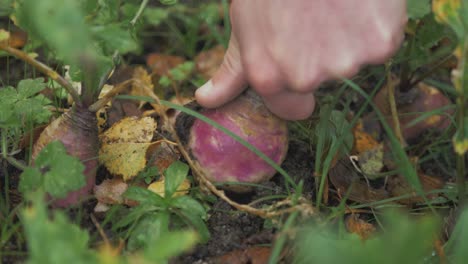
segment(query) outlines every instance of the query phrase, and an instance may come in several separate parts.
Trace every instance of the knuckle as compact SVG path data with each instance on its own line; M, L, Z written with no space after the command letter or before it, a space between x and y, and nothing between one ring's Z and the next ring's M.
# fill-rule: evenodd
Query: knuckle
M357 73L360 67L360 62L355 59L348 56L342 56L341 59L337 60L337 61L330 70L330 74L335 78L347 78L351 77Z
M267 95L277 93L280 87L279 73L272 69L268 67L262 66L264 67L256 67L258 68L249 67L247 71L247 75L250 83L260 95Z
M310 92L314 90L322 81L321 76L323 77L323 74L319 74L315 73L317 74L311 75L304 74L301 76L296 76L292 78L290 78L290 89L296 92L303 93Z

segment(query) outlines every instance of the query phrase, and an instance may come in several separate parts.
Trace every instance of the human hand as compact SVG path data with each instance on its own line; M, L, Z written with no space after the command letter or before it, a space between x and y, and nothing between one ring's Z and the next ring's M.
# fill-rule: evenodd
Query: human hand
M202 105L210 108L217 107L237 97L249 84L263 99L268 108L279 117L290 120L305 119L312 113L315 104L313 92L321 82L336 78L347 78L357 73L360 67L365 64L381 63L395 52L403 38L403 30L406 23L406 0L292 0L288 1L278 0L233 0L230 8L232 31L228 49L225 55L223 63L211 80L196 91L196 99Z

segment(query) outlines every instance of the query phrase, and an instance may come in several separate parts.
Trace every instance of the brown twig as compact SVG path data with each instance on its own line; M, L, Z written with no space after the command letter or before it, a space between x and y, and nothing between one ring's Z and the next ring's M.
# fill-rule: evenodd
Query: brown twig
M80 96L71 83L68 81L58 73L52 69L50 67L35 59L23 51L18 49L13 48L5 44L0 43L0 50L3 50L8 53L24 61L29 64L61 85L71 96L74 102L79 106L82 104Z
M106 245L110 245L110 242L108 238L100 224L95 217L94 214L91 214L90 217L95 226L103 240Z
M126 88L135 81L134 79L130 79L120 83L116 86L113 88L100 99L88 107L88 110L92 112L96 112L103 107L118 94Z
M198 164L194 162L188 152L184 147L173 126L168 126L169 131L173 136L176 142L180 152L190 166L194 175L200 184L205 187L211 192L238 210L264 218L273 218L288 213L299 211L306 214L315 214L315 209L304 199L299 199L298 204L294 203L288 198L273 205L265 209L258 209L248 205L240 204L227 197L224 191L217 189L215 185L209 181ZM162 105L159 99L150 88L142 83L137 81L143 87L147 93L158 105ZM167 116L163 113L160 115L164 122L169 124ZM282 209L277 209L285 205L289 205L289 207Z

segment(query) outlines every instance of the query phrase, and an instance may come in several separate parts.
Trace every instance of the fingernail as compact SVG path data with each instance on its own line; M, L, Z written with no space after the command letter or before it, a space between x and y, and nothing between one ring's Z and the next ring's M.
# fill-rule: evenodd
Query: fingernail
M210 96L211 92L212 94L213 86L212 82L211 80L207 82L199 88L198 87L197 92L196 90L197 96L205 97Z

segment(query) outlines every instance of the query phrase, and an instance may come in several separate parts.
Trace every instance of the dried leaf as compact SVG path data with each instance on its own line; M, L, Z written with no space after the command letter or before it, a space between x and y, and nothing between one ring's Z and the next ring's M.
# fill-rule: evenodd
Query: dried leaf
M356 234L363 240L366 240L375 233L376 229L374 225L361 219L358 214L353 214L347 218L345 222L346 227L348 231L348 232Z
M122 119L120 122L115 124L100 136L101 143L101 147L99 155L100 162L113 174L122 176L124 180L129 180L138 174L141 170L145 168L147 162L146 157L146 152L151 143L156 126L154 119L147 117L139 119L132 117Z
M353 129L354 141L353 152L355 152L358 154L362 153L375 148L380 144L377 140L378 135L376 134L380 132L381 131L378 132L374 131L374 133L368 133L364 127L364 122L366 122L366 119L361 119L359 121Z
M448 106L453 103L437 89L421 82L418 86L405 93L399 94L396 100L399 121L402 134L405 140L409 140L417 138L424 132L429 130L444 131L450 124L450 117L453 113L453 109L446 109L440 113L436 113L437 109ZM388 97L388 89L386 85L378 92L373 101L386 118L386 122L391 126L394 131L394 122L392 118Z
M131 89L129 93L130 95L139 96L148 96L148 94L147 90L151 90L151 92L154 88L151 76L148 73L143 67L139 66L134 69L133 75L133 79L136 80L131 87ZM139 103L139 107L140 107L147 102L141 102ZM158 105L154 104L153 103L153 107L159 107Z
M8 44L10 47L17 48L21 48L25 46L28 39L28 36L26 32L24 31L19 31L18 30L10 32L10 37L8 40Z
M169 70L185 62L184 58L177 56L168 55L157 53L152 53L147 56L146 64L151 68L153 74L159 77L162 76L169 74Z
M101 184L94 186L94 193L96 198L98 202L94 209L95 212L105 212L109 210L109 205L124 204L130 206L136 206L138 203L135 201L124 198L123 196L129 187L128 184L123 181L123 179L106 179Z
M265 247L255 246L242 250L237 250L229 252L221 256L217 257L213 259L213 263L218 264L258 264L262 264L267 263L271 253L271 247Z
M400 124L404 138L407 139L414 139L430 129L438 131L444 131L450 126L450 116L453 115L453 109L448 109L439 114L440 113L435 113L428 115L424 118L424 114L452 104L448 98L437 89L428 85L420 82L414 90L414 98L409 102L400 105L398 109ZM414 123L416 119L422 119L422 120L416 123Z
M147 153L147 158L151 163L152 166L156 166L160 174L161 174L174 162L180 158L180 154L174 146L164 141L160 141L153 144L148 148Z
M122 204L124 201L123 194L128 188L128 184L121 179L105 179L101 184L94 187L94 192L95 196L99 203L106 204Z
M403 204L410 205L417 203L425 202L424 201L423 197L419 196L404 177L400 175L389 177L387 190L388 189L392 197L397 197L411 194L411 197L404 199L398 200L398 202ZM438 178L432 176L426 175L420 171L418 174L424 193L443 188L444 182ZM426 196L429 200L433 200L437 198L439 194L427 194Z
M363 203L367 203L382 200L389 198L388 192L384 189L376 189L372 187L367 185L357 174L355 169L351 163L348 159L344 159L338 161L336 165L330 170L329 174L329 178L334 187L336 188L339 196L354 201Z
M211 78L222 63L224 58L225 50L223 46L219 45L207 51L200 52L195 58L195 62L197 71L199 73L207 80Z

